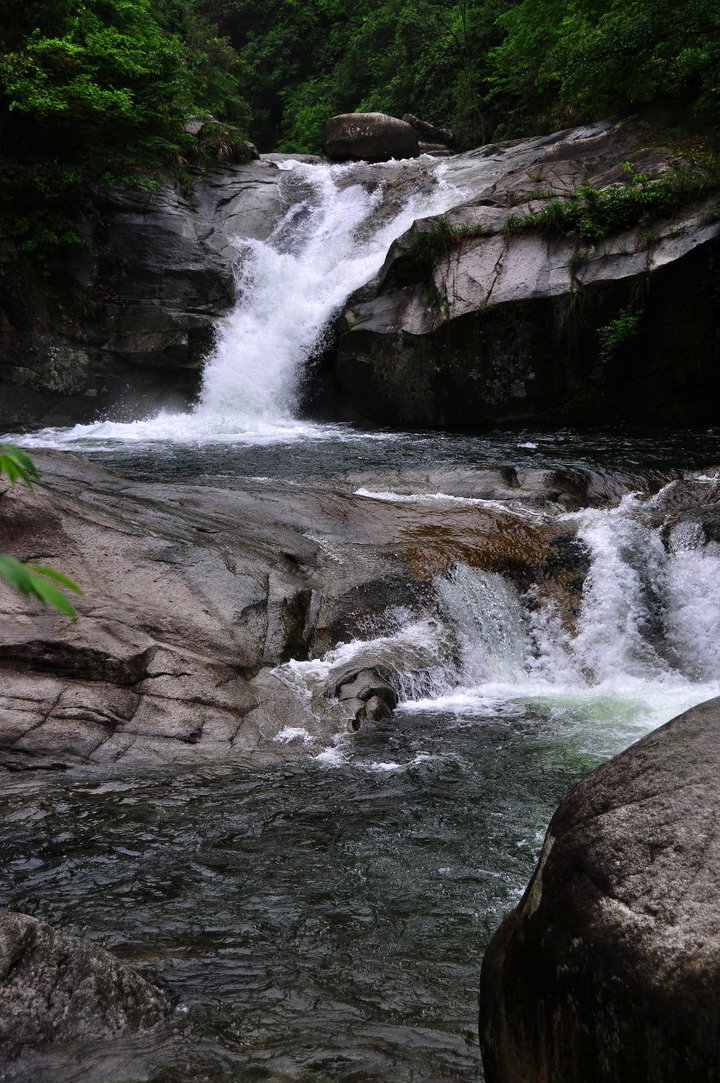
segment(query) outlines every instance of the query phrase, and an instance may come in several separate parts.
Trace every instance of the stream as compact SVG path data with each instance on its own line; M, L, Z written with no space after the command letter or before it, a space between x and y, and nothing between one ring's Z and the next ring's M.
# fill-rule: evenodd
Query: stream
M681 711L720 692L720 542L703 537L695 524L671 519L680 478L690 471L706 506L720 502L718 433L510 430L480 435L372 431L298 418L297 403L306 365L343 300L378 270L389 245L418 216L440 213L463 196L438 167L421 192L399 200L391 185L353 183L353 167L297 166L286 169L293 199L270 241L242 246L240 301L207 368L202 396L193 411L125 423L107 422L18 436L26 446L74 450L132 477L176 480L266 478L292 483L350 487L356 497L399 503L474 501L471 472L486 469L565 471L605 494L596 507L552 510L580 537L590 564L574 631L504 576L459 564L432 584L443 621L419 626L400 612L391 615L400 638L454 637L454 665L438 665L418 684L408 676L392 726L321 740L304 722L279 732L273 759L111 775L91 770L5 780L0 799L2 818L0 908L24 911L112 950L169 989L176 1007L167 1022L149 1034L28 1054L0 1074L13 1083L215 1083L221 1081L442 1083L482 1079L477 1037L477 996L481 955L490 936L524 891L552 813L570 787L601 762ZM287 662L284 673L309 687L332 659ZM519 498L513 514L538 515L531 502Z

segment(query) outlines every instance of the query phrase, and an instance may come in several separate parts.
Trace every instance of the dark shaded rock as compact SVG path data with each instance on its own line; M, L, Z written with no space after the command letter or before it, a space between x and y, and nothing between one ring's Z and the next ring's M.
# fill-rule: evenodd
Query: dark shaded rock
M419 139L426 144L435 144L447 148L451 146L453 142L453 134L451 130L438 127L411 114L404 114L402 120L410 124L418 134Z
M160 991L104 949L58 931L32 917L18 913L0 914L0 1052L13 1056L24 1047L36 1047L55 1042L115 1037L151 1027L158 1023L168 1010L168 1003Z
M326 123L323 143L324 151L330 159L338 161L353 160L363 160L371 162L417 157L419 153L417 133L411 125L404 121L381 113L357 113L334 116Z
M522 900L491 941L482 966L481 1040L487 1083L619 1083L715 1083L720 1077L720 846L717 829L720 801L717 779L720 766L720 698L691 709L598 769L574 788L553 817L535 874Z
M7 429L85 421L109 412L116 417L136 417L155 409L180 410L198 394L203 361L214 346L216 323L234 305L237 253L233 237L266 238L286 209L281 192L284 176L271 161L254 161L214 168L195 176L190 191L168 182L156 190L138 189L114 192L82 220L79 227L86 241L82 256L67 265L61 296L20 256L0 261L0 427Z
M674 424L713 423L720 386L720 310L714 272L720 250L720 228L701 199L648 229L631 229L588 245L561 234L508 229L509 219L542 210L550 199L569 195L582 183L602 189L621 180L623 160L656 175L666 169L673 155L639 125L630 123L596 125L537 139L486 147L448 160L445 178L473 196L436 218L422 219L393 244L374 286L350 298L340 325L335 375L339 394L369 420L406 427L477 427L533 419L583 423L625 420ZM604 333L626 312L638 313L632 335L608 357L600 351ZM677 358L693 356L692 378Z

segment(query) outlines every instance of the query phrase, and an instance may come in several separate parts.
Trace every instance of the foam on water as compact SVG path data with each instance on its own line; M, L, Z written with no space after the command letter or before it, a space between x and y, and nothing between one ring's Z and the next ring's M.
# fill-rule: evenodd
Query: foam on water
M363 658L411 668L399 675L403 711L409 716L432 711L479 723L506 714L512 703L554 722L561 733L594 755L606 755L706 698L720 694L720 543L706 541L699 524L680 520L668 534L668 509L672 509L677 482L672 482L651 498L628 494L616 508L590 509L561 516L566 525L574 526L590 561L577 617L569 625L553 601L532 590L524 594L504 575L459 564L434 582L434 592L442 615L439 621L411 621L392 635L340 647L321 663L300 663L303 667L323 666L326 675L337 662ZM377 499L423 500L419 497L383 492L366 494ZM709 501L717 497L718 480L706 479ZM374 771L390 770L392 761L376 761ZM397 652L402 642L414 645L415 651ZM426 500L448 499L442 494L432 494Z
M317 425L297 419L298 397L309 359L321 347L329 323L351 293L371 279L382 265L390 245L418 219L438 214L462 200L462 192L444 180L445 166L427 158L422 184L417 183L418 166L412 166L414 181L402 197L393 186L397 164L374 167L373 183L367 181L367 166L310 164L288 161L282 170L281 189L289 208L267 241L238 240L238 304L220 328L218 345L206 364L199 401L192 411L181 413L164 412L132 422L101 421L65 429L49 428L21 439L26 446L84 447L112 442L151 443L291 443L299 441L336 439L349 430L339 425Z

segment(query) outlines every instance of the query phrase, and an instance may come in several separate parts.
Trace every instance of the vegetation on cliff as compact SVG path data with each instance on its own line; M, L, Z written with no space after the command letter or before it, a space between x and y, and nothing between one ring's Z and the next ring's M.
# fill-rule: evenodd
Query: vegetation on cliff
M190 112L216 110L240 120L247 115L235 72L236 58L229 45L219 39L209 24L188 14L182 26L173 11L148 0L34 0L21 6L0 0L0 227L5 249L36 252L46 260L53 249L79 242L76 210L98 188L151 178L153 172L181 161L188 139L183 127ZM172 30L183 28L185 39Z
M143 178L146 184L162 170L205 163L237 145L237 133L214 129L205 148L183 130L191 114L211 114L248 132L266 150L319 151L324 120L335 112L378 110L400 116L409 111L454 129L458 148L638 107L681 107L682 116L711 117L720 103L720 9L715 0L692 0L680 6L667 0L347 0L89 0L32 0L22 5L0 0L0 228L5 247L44 254L79 241L76 210L97 189Z

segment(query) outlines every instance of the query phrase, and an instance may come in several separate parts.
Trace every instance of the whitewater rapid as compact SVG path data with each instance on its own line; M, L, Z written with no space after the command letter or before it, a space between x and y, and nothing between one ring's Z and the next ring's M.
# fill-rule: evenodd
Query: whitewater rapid
M446 180L446 166L430 158L404 164L409 176L398 175L398 163L374 166L370 176L366 164L310 164L289 160L281 164L279 185L287 210L266 241L237 238L237 302L233 311L219 326L217 343L205 365L199 399L193 409L182 413L163 412L131 422L100 421L66 428L47 428L21 438L25 445L84 449L114 442L141 443L277 443L359 437L340 425L311 423L297 417L302 384L332 329L333 321L350 295L378 273L390 247L418 219L437 215L463 200L463 192Z
M422 620L393 612L387 615L396 629L377 638L343 644L322 659L289 663L280 669L308 688L321 687L335 669L375 663L393 669L404 715L444 714L471 724L531 713L552 721L569 741L598 757L611 756L633 740L699 702L720 695L720 543L705 538L699 525L682 521L673 526L671 512L680 481L672 481L653 496L629 493L614 507L559 514L555 521L574 530L589 563L575 619L570 623L552 596L543 597L535 587L523 592L510 577L459 563L432 581L437 616ZM446 494L400 494L360 489L355 495L422 508L429 503L459 502ZM354 756L351 741L344 736L319 753L321 763L338 766ZM700 502L720 499L719 477L694 478ZM497 507L497 501L467 500L463 504Z

